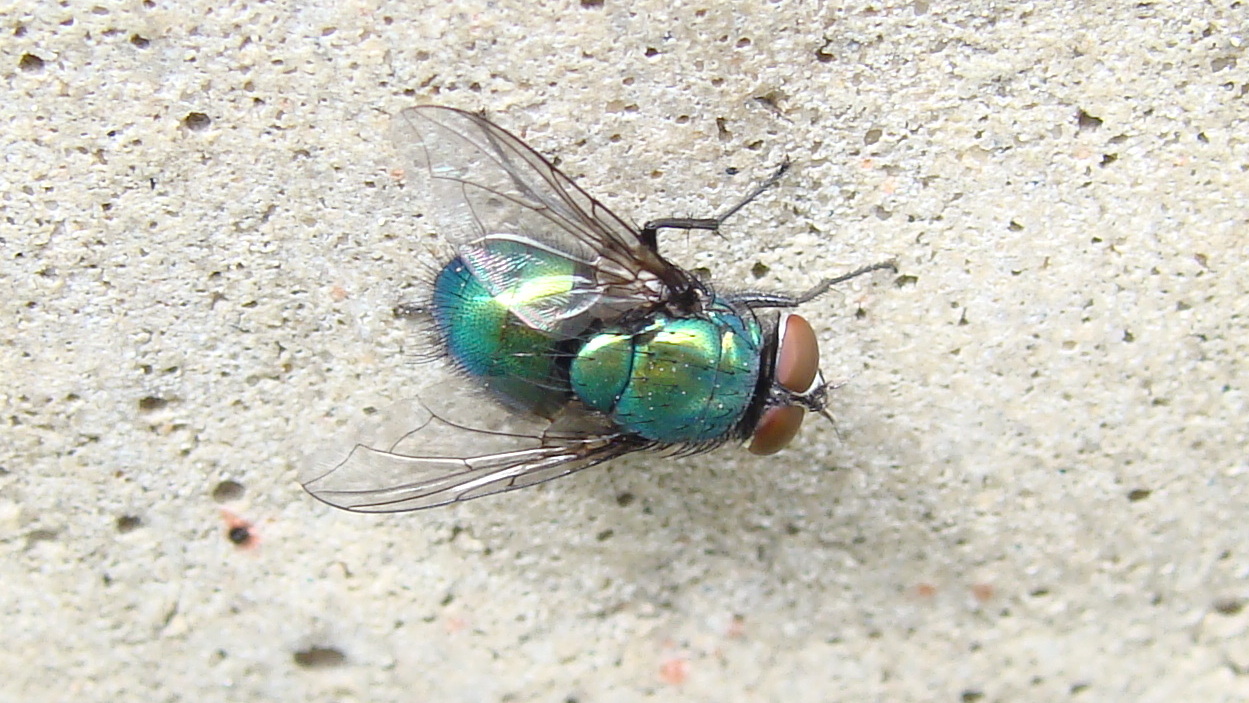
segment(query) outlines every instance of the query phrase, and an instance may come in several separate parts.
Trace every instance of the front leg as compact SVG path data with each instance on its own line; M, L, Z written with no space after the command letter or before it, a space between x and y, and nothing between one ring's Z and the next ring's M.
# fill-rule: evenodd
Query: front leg
M890 270L896 273L897 267L894 261L890 260L862 267L847 274L823 280L812 288L798 295L753 292L730 294L723 296L731 302L743 304L750 308L790 308L802 305L824 294L833 286L865 274L879 270Z
M719 228L723 223L764 192L775 185L790 168L791 163L787 158L775 172L743 199L718 216L710 218L662 218L646 222L639 233L644 245L657 252L657 234L659 229L669 228L691 230L705 230L719 233Z

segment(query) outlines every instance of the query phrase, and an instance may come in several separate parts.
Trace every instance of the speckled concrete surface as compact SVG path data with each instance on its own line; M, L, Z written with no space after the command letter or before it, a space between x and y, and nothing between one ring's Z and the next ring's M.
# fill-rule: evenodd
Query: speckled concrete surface
M0 389L0 700L619 701L636 700L1213 701L1249 699L1246 347L1249 342L1249 7L1237 2L1085 3L555 3L50 3L25 0L0 6L2 114ZM305 495L295 478L309 451L366 408L402 398L427 372L403 353L412 342L389 311L410 289L425 237L386 131L388 114L426 101L489 111L628 218L707 214L721 208L789 155L798 168L718 237L670 235L667 250L729 284L792 290L857 265L896 255L902 274L856 281L806 310L823 338L826 372L847 382L833 397L840 431L814 422L791 451L760 459L733 448L679 461L634 457L538 488L429 512L377 518L331 510Z

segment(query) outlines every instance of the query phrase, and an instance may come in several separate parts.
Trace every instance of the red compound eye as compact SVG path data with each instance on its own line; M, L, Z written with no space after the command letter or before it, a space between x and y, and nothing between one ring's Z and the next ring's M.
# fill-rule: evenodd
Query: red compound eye
M804 318L796 314L786 314L779 323L780 333L774 378L778 384L795 393L801 394L809 390L817 375L819 364L819 350L814 330Z
M766 455L776 453L789 444L798 432L805 414L805 409L798 405L773 406L765 411L756 425L748 451L757 455Z

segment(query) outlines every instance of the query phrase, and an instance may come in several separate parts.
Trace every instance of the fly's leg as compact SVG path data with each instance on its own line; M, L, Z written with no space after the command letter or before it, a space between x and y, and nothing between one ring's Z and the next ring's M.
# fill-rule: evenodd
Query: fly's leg
M397 318L416 319L422 319L430 315L428 304L415 302L408 302L396 305L392 310L393 316Z
M812 288L798 295L771 293L749 292L725 295L725 298L731 302L743 304L751 308L788 308L800 306L824 294L834 286L871 272L882 270L898 271L895 261L890 260L862 267L847 274L823 280Z
M774 186L790 168L791 162L786 158L776 171L744 198L718 216L710 218L664 218L648 221L641 230L640 237L645 244L653 250L657 250L657 233L659 229L707 230L718 233L722 224L764 192Z

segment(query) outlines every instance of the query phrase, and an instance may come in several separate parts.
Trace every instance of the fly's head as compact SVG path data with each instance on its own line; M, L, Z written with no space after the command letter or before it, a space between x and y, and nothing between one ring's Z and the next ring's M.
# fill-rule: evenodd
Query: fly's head
M752 432L748 448L753 454L766 455L779 451L789 444L797 434L807 411L818 412L827 416L826 407L827 386L819 371L819 347L814 331L808 322L799 315L787 312L782 314L778 322L775 358L767 399Z

